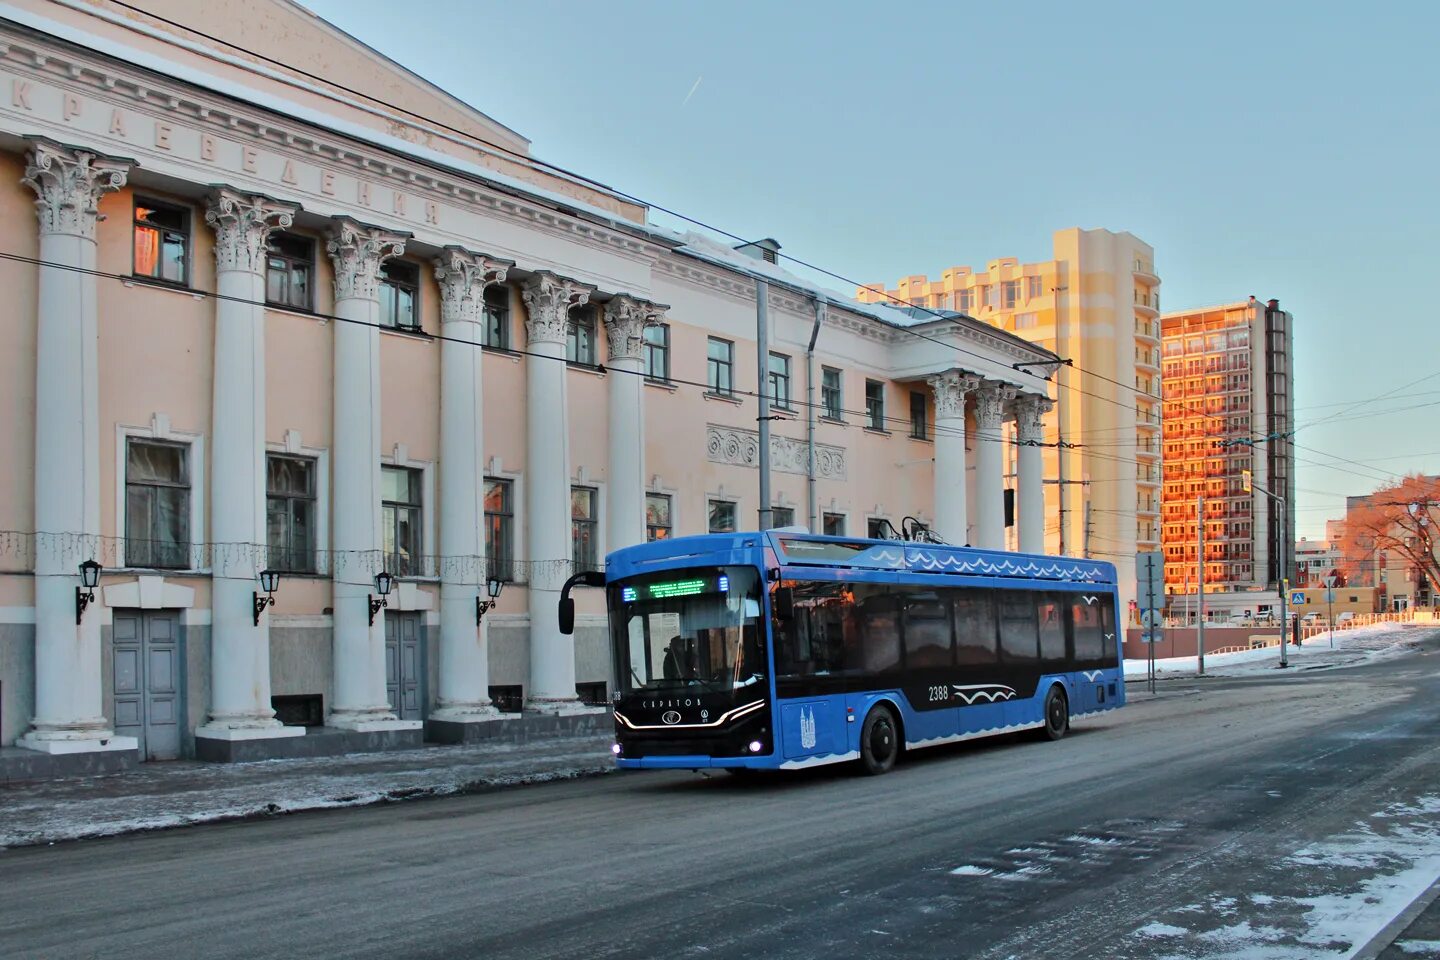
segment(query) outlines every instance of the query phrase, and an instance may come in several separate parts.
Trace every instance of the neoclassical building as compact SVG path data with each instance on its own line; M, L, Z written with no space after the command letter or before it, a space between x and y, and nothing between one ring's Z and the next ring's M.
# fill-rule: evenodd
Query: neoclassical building
M557 589L574 569L602 564L607 551L647 539L775 524L850 535L889 535L918 521L949 542L1004 548L1010 512L1023 550L1044 550L1041 438L1054 353L968 317L938 319L830 294L778 267L772 240L734 247L650 225L644 207L531 159L526 140L286 0L191 6L172 16L237 48L98 1L23 0L0 4L0 497L0 747L78 758L254 757L316 752L327 735L349 748L469 738L505 711L563 715L605 698L609 672L602 594L588 591L573 639L558 632ZM760 391L770 399L771 503L759 503Z

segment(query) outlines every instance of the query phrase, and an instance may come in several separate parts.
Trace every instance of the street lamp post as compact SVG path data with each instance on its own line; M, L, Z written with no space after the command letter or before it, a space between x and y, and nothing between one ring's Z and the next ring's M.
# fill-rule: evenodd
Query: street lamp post
M1278 541L1279 561L1277 567L1277 585L1279 589L1281 621L1280 626L1280 668L1288 668L1288 647L1289 631L1287 603L1289 585L1286 560L1288 553L1285 539L1287 532L1285 499L1257 485L1253 484L1250 471L1244 470L1242 474L1243 485L1246 492L1260 492L1276 504L1279 514Z

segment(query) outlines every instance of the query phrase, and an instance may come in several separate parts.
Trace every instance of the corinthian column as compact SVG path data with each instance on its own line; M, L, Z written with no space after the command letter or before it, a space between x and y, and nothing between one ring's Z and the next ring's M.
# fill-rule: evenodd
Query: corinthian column
M1016 402L1018 452L1017 481L1018 544L1020 552L1041 553L1045 552L1043 477L1041 446L1043 439L1043 416L1054 406L1046 397L1025 393Z
M256 624L252 604L261 562L259 547L267 542L265 499L265 255L270 233L290 226L299 207L221 187L211 198L204 218L216 233L217 287L211 439L211 527L216 543L248 546L216 549L213 559L211 672L209 722L197 729L195 736L228 741L304 734L304 727L282 727L271 709L268 616Z
M523 297L527 308L526 407L527 440L526 479L528 521L526 525L529 574L530 656L531 665L527 704L532 709L557 713L577 703L573 640L558 631L558 594L570 567L561 562L570 556L568 435L565 347L569 310L588 301L592 288L547 272L538 272L524 286Z
M935 400L935 427L934 504L936 533L948 542L959 545L969 543L966 499L965 454L966 429L965 410L967 396L979 387L979 378L954 370L928 378Z
M608 350L607 360L609 403L609 482L607 490L607 547L611 550L644 542L646 535L644 477L643 337L646 326L658 325L666 307L618 295L604 307Z
M1006 405L1018 394L1014 387L996 381L984 381L976 393L976 487L977 529L976 546L994 550L1005 549L1003 491L1004 487L1001 425L1004 419Z
M428 719L445 723L471 723L499 716L488 696L488 655L485 630L476 621L477 601L486 579L484 521L483 363L482 332L485 289L504 280L511 263L448 246L433 265L441 293L442 342L441 347L440 500L441 604L437 708Z
M78 535L52 538L54 545L37 548L35 562L35 709L32 729L19 740L19 745L51 754L137 748L136 738L115 736L102 711L100 614L93 606L77 625L78 564L97 557L100 528L96 279L92 273L96 266L95 224L100 196L125 185L130 162L66 147L47 140L33 140L23 181L35 191L40 230L36 364L34 530Z
M372 577L383 568L380 469L379 270L384 261L402 253L406 236L366 226L348 218L337 217L327 248L335 267L335 313L341 320L334 325L334 392L332 545L336 552L333 568L333 639L334 693L328 725L359 731L419 728L420 721L398 721L387 702L383 608L371 624L367 598L376 591Z

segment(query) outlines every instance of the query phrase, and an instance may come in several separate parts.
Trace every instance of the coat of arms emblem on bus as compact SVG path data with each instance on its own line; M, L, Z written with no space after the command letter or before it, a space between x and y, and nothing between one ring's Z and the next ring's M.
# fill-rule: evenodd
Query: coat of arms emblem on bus
M813 708L807 710L802 707L799 718L800 740L802 748L807 750L815 748L817 742L816 725Z

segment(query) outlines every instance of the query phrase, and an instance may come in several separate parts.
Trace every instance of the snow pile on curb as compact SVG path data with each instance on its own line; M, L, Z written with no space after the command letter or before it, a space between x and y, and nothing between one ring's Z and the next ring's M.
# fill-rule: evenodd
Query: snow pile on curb
M341 808L459 794L607 774L615 769L605 738L557 739L538 748L509 745L445 748L224 765L190 764L183 769L164 764L119 776L21 784L0 789L0 849L314 810Z
M1335 632L1335 649L1330 648L1328 634L1321 634L1304 641L1300 649L1291 644L1287 649L1292 670L1345 666L1402 655L1413 651L1420 641L1440 631L1440 627L1430 624L1378 623L1367 626ZM1279 665L1278 647L1272 646L1221 654L1206 655L1206 673L1227 676L1256 673L1274 669ZM1157 676L1195 675L1198 661L1192 656L1160 659L1155 660ZM1148 677L1148 661L1144 659L1126 659L1124 663L1125 676L1132 679Z

